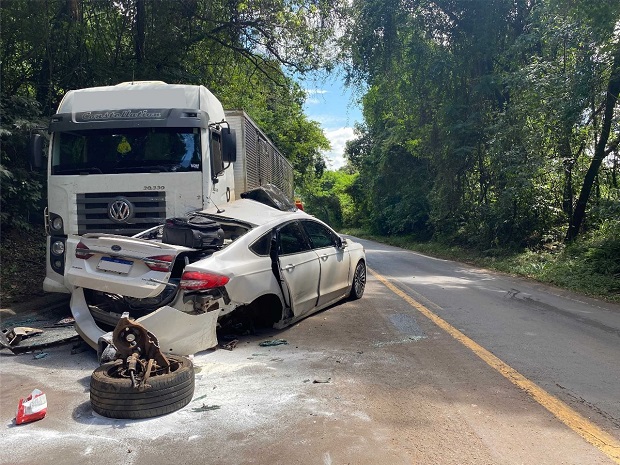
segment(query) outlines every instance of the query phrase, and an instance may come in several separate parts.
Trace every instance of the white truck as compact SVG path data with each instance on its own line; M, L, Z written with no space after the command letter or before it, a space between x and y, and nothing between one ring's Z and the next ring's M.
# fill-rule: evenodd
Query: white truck
M238 198L242 192L266 184L275 185L291 198L293 194L293 170L290 163L250 118L241 110L225 112L219 100L204 86L167 84L159 81L143 81L68 91L48 126L51 136L47 161L48 203L45 214L48 237L46 277L43 284L44 291L70 293L70 286L65 279L66 254L70 247L74 249L80 235L87 233L103 233L133 235L164 222L166 218L183 216L189 212L213 206L218 207ZM33 165L42 166L42 136L34 135L32 142Z

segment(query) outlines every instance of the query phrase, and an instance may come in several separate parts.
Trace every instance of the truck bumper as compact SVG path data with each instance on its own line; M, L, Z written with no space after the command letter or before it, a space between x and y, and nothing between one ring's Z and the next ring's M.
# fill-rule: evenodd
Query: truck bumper
M43 289L45 292L64 293L72 293L64 284L62 275L54 274L60 278L60 282L48 276L44 280L43 285Z

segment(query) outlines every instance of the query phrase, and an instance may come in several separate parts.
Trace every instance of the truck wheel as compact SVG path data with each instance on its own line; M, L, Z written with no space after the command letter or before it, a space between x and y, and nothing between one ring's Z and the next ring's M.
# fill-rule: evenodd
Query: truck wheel
M171 364L171 373L151 376L146 383L149 387L141 391L133 387L130 379L115 376L122 361L120 360L103 364L96 369L91 376L90 389L91 406L96 413L110 418L139 419L154 417L173 412L185 406L190 402L194 392L194 368L192 362L188 358L174 355L166 355Z
M349 297L350 300L355 300L360 299L363 295L365 289L366 279L366 266L364 261L360 260L356 266Z

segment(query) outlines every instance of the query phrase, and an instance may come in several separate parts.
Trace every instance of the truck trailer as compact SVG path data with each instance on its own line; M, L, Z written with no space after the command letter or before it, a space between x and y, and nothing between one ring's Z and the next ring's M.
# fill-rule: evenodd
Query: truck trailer
M68 251L74 250L81 234L92 233L133 235L165 222L166 218L177 217L213 206L220 208L239 197L245 191L268 184L277 185L289 198L293 196L293 166L243 110L224 111L221 102L204 86L169 84L158 81L139 81L69 91L62 100L49 125L50 138L47 163L48 205L45 211L47 242L46 275L43 285L44 291L70 293L71 289L65 278ZM42 165L42 136L34 135L33 142L34 165Z

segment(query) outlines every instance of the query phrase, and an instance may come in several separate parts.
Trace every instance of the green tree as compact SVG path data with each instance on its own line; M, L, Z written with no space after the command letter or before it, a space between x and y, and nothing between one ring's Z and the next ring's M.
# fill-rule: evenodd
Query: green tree
M354 209L353 200L349 192L350 187L356 180L358 174L348 173L346 170L342 169L337 171L326 171L319 177L314 178L303 187L300 191L304 205L304 209L329 224L336 229L344 227L354 226Z
M243 108L262 125L294 164L298 180L324 166L319 152L329 146L317 124L308 120L302 112L304 94L287 74L330 66L333 37L342 15L341 0L259 0L254 2L191 0L48 0L44 2L30 0L7 0L0 3L0 60L3 66L0 94L3 107L3 203L9 200L11 182L19 172L20 180L37 190L36 177L18 170L25 164L28 131L15 130L14 123L23 128L40 124L38 109L43 117L51 117L63 95L71 89L136 80L160 80L172 83L204 84L221 98L227 108ZM17 122L8 115L18 107L10 97L17 97L28 103L29 113L20 115L27 123Z
M267 81L282 73L282 66L301 72L330 65L329 45L339 21L341 8L339 0L300 0L291 2L280 0L261 0L253 2L233 1L181 0L173 2L165 0L49 0L42 2L27 0L7 0L2 2L2 57L4 65L2 87L4 93L35 92L44 112L53 111L62 95L69 89L133 80L158 79L173 83L180 82L203 83L212 87L215 82L224 82L230 77L229 72L241 66L244 73L260 72Z
M568 228L568 239L576 236L591 204L600 213L603 196L617 206L616 161L619 128L617 114L618 74L617 67L619 3L609 0L597 2L558 0L414 0L387 3L359 0L351 2L351 22L343 41L350 55L349 81L367 88L363 101L365 128L359 140L350 144L346 152L350 162L360 170L360 180L366 188L355 192L374 228L380 225L388 231L432 231L436 237L480 247L533 245L549 237L561 237L561 230ZM410 177L414 182L398 184L403 177ZM593 204L587 203L593 191L597 201Z
M1 189L0 218L3 226L15 226L28 230L32 224L38 224L42 222L41 214L44 208L41 202L43 195L43 178L30 170L28 159L22 155L28 151L27 144L29 137L30 131L40 123L37 119L40 110L36 101L18 96L13 96L0 99L0 119L2 123L0 130L0 183Z

